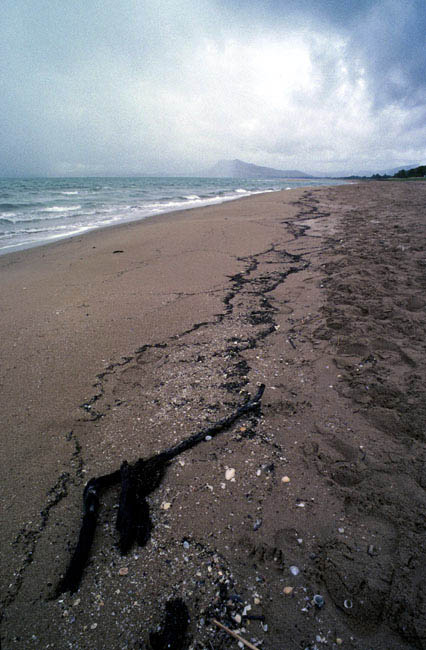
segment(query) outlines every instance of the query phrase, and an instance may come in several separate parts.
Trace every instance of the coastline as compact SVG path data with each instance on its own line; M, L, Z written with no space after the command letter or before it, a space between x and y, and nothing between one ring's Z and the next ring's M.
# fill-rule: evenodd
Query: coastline
M314 186L342 184L343 181L332 179L320 180L281 179L277 181L270 180L177 178L166 178L147 177L135 178L117 177L112 179L98 178L73 178L6 180L0 179L0 193L9 199L7 203L0 203L0 255L16 252L72 237L77 237L91 231L120 224L136 222L154 216L189 209L216 205L241 198L286 189Z
M1 638L6 647L26 648L33 633L42 648L61 639L78 647L134 647L158 621L168 593L179 593L191 608L191 635L207 643L214 632L201 624L196 610L207 610L223 577L263 614L269 625L268 635L254 621L247 636L263 637L266 650L291 640L299 643L320 628L315 608L309 608L308 624L300 613L304 590L323 589L330 607L320 612L335 638L357 636L376 648L409 648L411 641L391 625L392 613L384 599L402 583L407 599L414 587L390 577L391 567L402 575L404 567L395 525L406 503L387 489L384 510L367 494L391 469L401 485L425 452L420 429L412 436L400 410L377 392L378 407L361 396L354 368L372 355L377 363L367 365L370 385L372 369L384 363L383 377L388 376L397 357L394 392L402 405L407 371L421 376L425 350L417 331L424 323L424 308L413 271L424 256L423 185L373 184L275 192L128 223L1 257L3 318L2 409L7 437L2 440L2 474L9 477L3 493L2 577L5 611ZM116 548L112 518L117 494L105 498L102 528L78 596L84 607L72 606L77 597L49 601L75 541L80 519L81 492L86 480L174 444L206 422L218 420L262 382L267 384L261 417L248 418L229 432L174 463L152 500L153 541L123 561ZM363 596L366 603L342 612L341 601L355 600L356 585L342 587L334 577L348 570L342 557L342 539L350 548L357 571L372 571L374 578ZM390 310L389 324L369 307L366 315L359 305L366 296L362 270L377 287L378 273L396 275L412 302L401 305L401 289L380 284L379 301ZM364 534L379 552L361 561L354 549ZM415 504L414 521L420 521L421 478L406 497ZM196 572L203 575L195 610L189 593ZM182 538L199 551L187 561L182 554ZM288 564L301 565L303 580L288 578ZM414 621L421 603L415 592L407 606ZM420 379L409 401L412 414L420 402ZM404 547L413 554L419 538L410 530ZM389 334L400 316L398 308L407 311L398 334ZM403 473L384 458L389 447L396 463L403 459ZM226 466L236 469L236 482L224 480ZM289 583L295 588L291 599L283 600L282 589ZM129 567L130 590L117 570ZM344 282L355 300L342 299ZM393 342L386 348L376 342L389 336ZM163 502L172 502L170 513L161 511ZM283 474L291 476L288 488L280 481ZM378 321L385 329L370 336ZM228 647L221 636L214 647ZM414 561L409 576L420 569ZM286 623L278 614L286 607Z

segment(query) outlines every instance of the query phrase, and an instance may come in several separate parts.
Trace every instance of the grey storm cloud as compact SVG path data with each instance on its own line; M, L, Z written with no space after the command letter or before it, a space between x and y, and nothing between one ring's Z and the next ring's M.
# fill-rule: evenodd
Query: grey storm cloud
M377 169L424 161L426 154L426 47L426 6L422 0L388 0L366 1L268 0L256 3L236 0L103 0L76 0L70 4L56 0L3 0L0 18L0 88L2 107L0 114L0 174L75 174L189 172L207 167L218 158L233 157L282 168L295 167L311 171Z

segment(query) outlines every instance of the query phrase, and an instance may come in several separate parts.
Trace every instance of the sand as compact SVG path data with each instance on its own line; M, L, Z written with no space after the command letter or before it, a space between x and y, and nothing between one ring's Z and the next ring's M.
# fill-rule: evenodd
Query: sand
M149 631L161 623L168 598L183 598L191 619L185 648L237 648L237 642L211 622L215 618L266 650L335 645L341 638L343 647L382 650L426 647L425 534L425 455L426 183L382 182L266 194L213 207L162 216L0 258L2 321L1 405L2 525L0 533L3 613L2 648L148 648ZM87 479L116 470L124 459L130 462L165 449L232 412L263 382L267 385L260 413L241 418L233 427L176 459L149 500L153 527L150 542L121 558L114 526L120 490L114 488L103 495L95 544L78 593L55 597L55 590L76 544L80 524L82 491ZM312 606L314 593L323 595L325 607ZM249 621L242 613L264 618ZM295 577L289 567L301 569Z

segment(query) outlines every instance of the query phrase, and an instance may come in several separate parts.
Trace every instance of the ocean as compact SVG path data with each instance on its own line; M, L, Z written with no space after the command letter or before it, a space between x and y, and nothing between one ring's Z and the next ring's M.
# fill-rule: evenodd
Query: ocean
M0 179L0 254L21 250L96 229L142 219L162 213L214 204L260 193L307 186L339 184L345 181L330 179L311 180L279 179L270 180L213 178L166 177L98 178L74 178L63 178Z

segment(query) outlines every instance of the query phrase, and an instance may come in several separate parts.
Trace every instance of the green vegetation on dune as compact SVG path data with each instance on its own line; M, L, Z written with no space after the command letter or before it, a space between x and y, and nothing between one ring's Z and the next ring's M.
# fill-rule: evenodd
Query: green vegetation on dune
M418 167L408 170L403 169L394 174L394 178L422 178L426 176L426 164Z
M374 174L371 178L376 180L391 179L403 179L412 180L426 177L426 165L422 165L408 170L402 169L400 170L392 176L386 174L382 175L378 174Z

